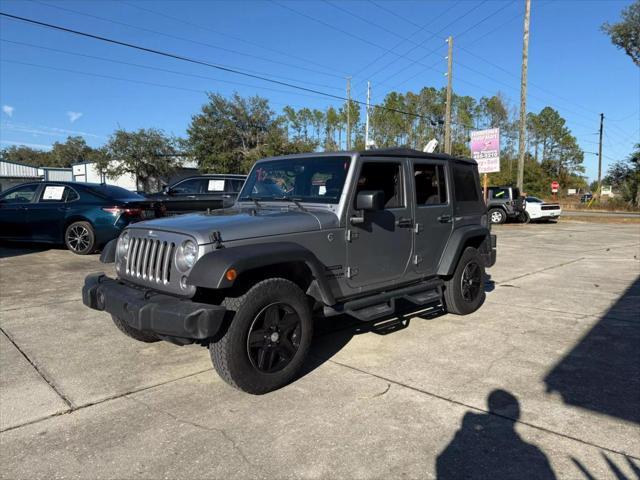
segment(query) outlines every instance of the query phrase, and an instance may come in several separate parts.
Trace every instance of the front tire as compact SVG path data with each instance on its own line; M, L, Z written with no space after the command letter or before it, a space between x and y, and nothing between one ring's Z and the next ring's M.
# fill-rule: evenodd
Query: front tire
M455 271L452 277L445 281L444 298L447 312L460 315L467 315L477 310L484 303L486 296L484 289L485 270L483 261L477 249L468 246L464 251L459 261Z
M499 208L495 208L488 211L490 212L488 213L491 223L496 224L503 224L506 222L507 218L505 211Z
M233 387L251 394L264 394L287 385L299 374L309 349L313 333L313 323L309 300L302 290L291 281L281 278L273 278L259 282L243 295L236 298L226 298L222 303L233 316L227 331L221 339L210 343L209 350L213 365L220 377Z
M146 343L153 343L159 341L160 339L154 335L150 333L144 332L133 328L128 325L125 321L114 315L112 315L112 319L116 327L123 333L127 336L136 340Z
M95 233L91 224L85 221L78 221L68 225L65 231L65 244L70 251L79 255L86 255L92 253L96 247Z

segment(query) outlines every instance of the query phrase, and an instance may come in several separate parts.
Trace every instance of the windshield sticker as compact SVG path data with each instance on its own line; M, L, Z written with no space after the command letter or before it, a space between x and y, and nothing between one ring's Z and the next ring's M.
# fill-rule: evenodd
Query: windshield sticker
M62 200L65 187L63 186L47 186L43 193L42 200Z
M208 191L214 191L219 192L224 191L225 181L226 180L217 180L213 179L215 180L209 180L208 185Z

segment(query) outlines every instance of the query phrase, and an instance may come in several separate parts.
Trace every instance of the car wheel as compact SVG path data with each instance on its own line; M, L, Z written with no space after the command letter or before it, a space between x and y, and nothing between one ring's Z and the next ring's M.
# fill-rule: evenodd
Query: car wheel
M520 223L526 224L530 223L531 220L529 214L525 211L524 211L519 214L518 219Z
M213 366L222 379L235 388L251 394L263 394L277 389L290 383L298 374L303 364L309 349L313 332L312 314L308 298L298 286L289 280L278 278L272 278L257 283L245 294L236 298L227 298L222 303L233 315L228 328L223 337L210 343L209 348Z
M156 342L160 340L158 337L151 333L145 332L135 329L128 325L125 321L114 315L112 315L112 319L116 327L123 333L129 337L142 342L147 343L151 343Z
M503 210L498 208L494 208L489 211L489 216L491 223L496 224L504 224L507 218L506 214Z
M485 270L483 261L477 249L468 246L464 251L451 278L445 281L444 296L445 305L448 312L460 315L464 315L469 314L475 311L483 304L486 297L484 287Z
M70 224L66 229L65 234L65 243L68 249L74 253L80 255L85 255L91 253L95 250L95 234L91 224L85 221L79 221Z

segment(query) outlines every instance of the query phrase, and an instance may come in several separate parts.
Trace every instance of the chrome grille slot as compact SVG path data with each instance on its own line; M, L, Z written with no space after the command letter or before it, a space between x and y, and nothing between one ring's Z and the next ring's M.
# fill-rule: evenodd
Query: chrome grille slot
M126 274L131 277L138 278L152 282L169 284L171 275L171 262L175 247L175 243L155 239L134 237L131 241L126 264Z

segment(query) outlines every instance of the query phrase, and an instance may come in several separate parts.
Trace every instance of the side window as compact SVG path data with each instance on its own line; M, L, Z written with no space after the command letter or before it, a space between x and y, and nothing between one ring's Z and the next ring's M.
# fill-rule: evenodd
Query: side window
M29 184L17 188L1 197L0 196L0 200L4 203L28 203L32 201L39 186L39 184Z
M416 205L432 205L447 204L446 180L443 165L432 165L415 163L414 166L414 182L416 194Z
M491 199L508 200L510 199L510 196L509 189L503 188L491 188L489 191L489 196Z
M235 180L231 179L233 180L227 180L226 183L226 192L231 193L236 193L240 191L244 182L241 180Z
M471 202L478 201L478 184L477 186L473 167L472 165L456 164L453 165L453 176L456 201L459 202Z
M363 164L361 170L356 190L356 196L359 191L372 190L383 190L385 197L385 209L404 207L404 199L402 179L402 168L400 163L386 163L370 162Z
M193 179L189 179L179 183L172 188L172 192L176 194L195 194L204 193L204 183L206 180L198 178Z
M71 202L79 199L80 198L78 193L73 189L67 186L66 191L66 197L65 201L67 202Z
M69 189L63 185L46 185L41 194L39 200L40 203L47 203L64 202L66 193Z

